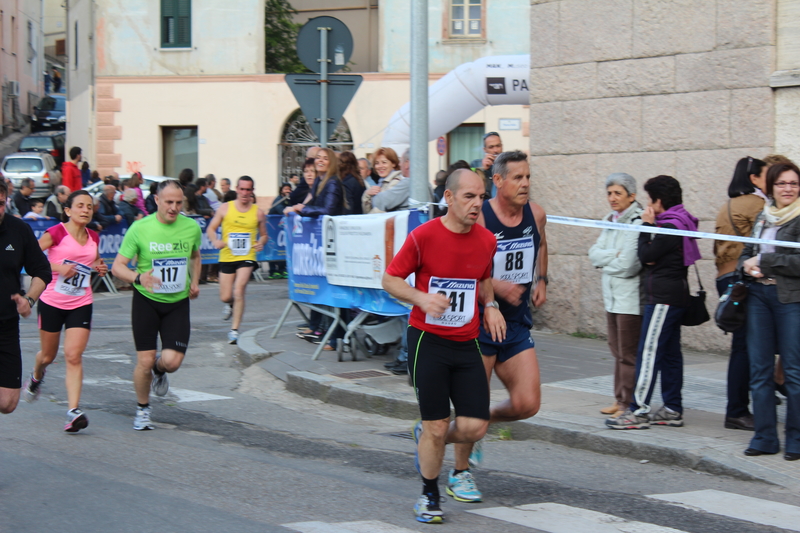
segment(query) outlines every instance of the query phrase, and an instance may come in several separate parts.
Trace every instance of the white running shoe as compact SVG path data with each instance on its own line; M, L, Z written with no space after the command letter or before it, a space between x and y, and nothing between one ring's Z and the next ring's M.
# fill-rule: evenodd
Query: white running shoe
M155 429L151 421L151 407L141 408L137 407L136 414L134 420L133 428L138 431L149 430Z
M154 394L161 397L165 396L169 390L169 380L166 373L159 374L153 371L153 377L151 385L151 388Z
M67 432L73 433L85 428L89 425L88 419L80 409L76 408L68 411L67 418L64 429Z
M227 337L229 342L229 344L238 344L239 334L238 330L230 330L228 333Z
M232 315L233 310L231 305L226 303L223 308L222 315L223 320L226 321L230 319Z
M44 374L41 380L37 381L33 379L33 373L31 373L29 377L26 381L23 388L23 395L24 399L27 403L31 403L35 402L39 398L41 391L41 387L44 381Z

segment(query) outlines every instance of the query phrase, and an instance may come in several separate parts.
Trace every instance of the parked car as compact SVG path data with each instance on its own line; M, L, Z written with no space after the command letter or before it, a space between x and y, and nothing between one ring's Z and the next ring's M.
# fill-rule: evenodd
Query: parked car
M44 130L66 130L66 97L59 95L49 95L42 98L33 109L33 114L31 117L31 131L34 132Z
M157 176L143 175L144 182L140 187L143 193L143 197L146 198L150 195L150 185L155 182L157 183L174 178L172 178L161 176ZM95 198L99 197L103 192L104 183L102 180L91 184L83 188ZM130 174L126 175L121 175L119 179L121 181L130 177Z
M49 153L54 159L59 168L65 160L65 144L66 136L65 132L59 131L45 131L31 134L22 139L18 148L17 152L42 152Z
M32 198L45 198L51 194L54 187L61 184L61 173L53 158L49 153L37 152L18 152L7 155L3 160L0 170L2 177L9 178L13 183L15 188L19 188L20 183L23 178L33 178L35 182L35 188Z

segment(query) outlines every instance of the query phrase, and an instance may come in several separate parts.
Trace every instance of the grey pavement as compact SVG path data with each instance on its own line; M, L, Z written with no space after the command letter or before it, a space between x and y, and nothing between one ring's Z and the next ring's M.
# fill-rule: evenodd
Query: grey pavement
M540 412L532 419L490 427L493 438L531 439L650 462L684 467L706 472L768 482L793 490L800 490L800 462L786 462L781 455L747 457L742 454L753 433L723 428L726 397L727 357L719 354L684 352L684 428L654 427L648 430L613 431L604 426L605 416L598 411L613 403L612 370L613 359L604 340L580 338L542 331L533 331L542 378L542 404ZM411 421L419 416L416 401L407 376L394 376L383 365L395 357L396 349L383 356L369 356L359 351L354 362L351 354L345 353L341 362L336 351L323 351L315 362L311 355L317 346L296 337L296 326L304 320L294 309L274 340L271 335L287 300L276 300L272 305L266 325L243 333L238 347L247 363L257 365L285 382L287 390L303 396L362 411ZM490 389L493 403L508 398L502 382L493 377ZM778 407L779 432L782 437L785 407ZM655 409L660 406L660 391L657 385L652 402Z

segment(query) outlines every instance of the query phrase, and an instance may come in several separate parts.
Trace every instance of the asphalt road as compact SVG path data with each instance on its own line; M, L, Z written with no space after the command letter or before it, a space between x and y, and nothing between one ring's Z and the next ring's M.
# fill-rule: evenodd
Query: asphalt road
M236 348L224 342L228 324L221 321L215 285L205 285L192 307L193 333L184 366L172 378L172 392L163 399L153 399L155 431L137 432L131 428L135 399L130 381L135 357L130 331L130 292L117 297L99 296L95 303L94 331L85 358L85 383L82 406L90 418L90 426L76 435L61 431L66 408L61 359L49 369L40 400L33 404L22 403L15 413L0 418L0 532L66 532L345 531L424 531L433 527L415 522L411 510L421 485L413 466L413 443L407 439L408 423L296 397L283 389L282 383L257 366L245 367L237 356ZM692 533L785 531L657 501L645 496L710 489L798 506L798 497L776 487L535 442L491 440L486 444L486 464L474 473L486 499L482 504L443 503L449 529L467 532L501 531L514 533L540 530L471 513L477 509L553 503ZM273 323L282 306L275 302L286 295L285 280L250 286L243 330ZM22 340L26 373L30 368L39 342L34 320L23 321ZM339 526L332 523L378 521L380 525ZM606 531L605 526L589 529L570 529L566 518L562 531ZM318 529L288 524L319 521Z

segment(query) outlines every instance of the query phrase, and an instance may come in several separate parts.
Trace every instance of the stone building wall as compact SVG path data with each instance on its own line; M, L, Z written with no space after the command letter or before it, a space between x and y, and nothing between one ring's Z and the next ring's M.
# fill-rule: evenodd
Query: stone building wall
M608 212L603 179L612 172L628 172L638 180L641 203L646 204L647 196L641 187L648 178L665 173L681 181L686 208L701 220L700 231L713 231L717 211L727 200L727 187L737 160L744 156L762 157L776 149L776 97L769 81L776 69L776 23L779 2L796 4L795 0L531 0L531 82L530 133L533 179L531 196L551 214L597 219ZM586 253L599 234L598 230L548 225L550 256L548 303L534 315L538 325L557 331L606 334L599 272L590 265ZM691 348L723 351L730 341L710 323L682 330L684 343ZM711 241L700 241L703 259L699 264L710 312L716 307L715 271ZM779 120L792 120L782 110ZM697 286L692 272L690 283L693 289Z

